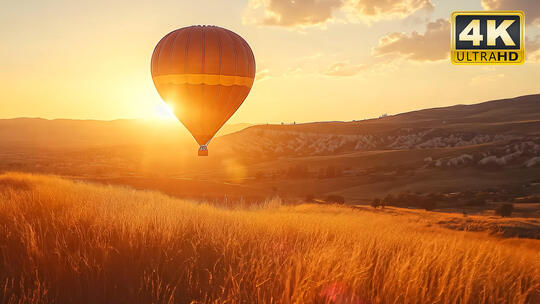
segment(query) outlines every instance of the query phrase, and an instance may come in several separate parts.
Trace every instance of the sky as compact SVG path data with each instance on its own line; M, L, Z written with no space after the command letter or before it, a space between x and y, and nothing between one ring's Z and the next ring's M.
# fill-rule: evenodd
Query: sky
M155 90L150 73L150 59L155 45L166 34L175 29L195 24L219 25L238 33L250 44L257 62L257 77L249 96L229 122L267 123L342 120L356 120L426 108L474 103L501 98L540 93L540 2L536 0L300 0L118 1L26 0L3 3L0 13L0 118L31 117L111 120L125 118L173 118ZM519 9L526 13L526 64L514 66L452 66L449 57L450 31L449 18L452 10Z

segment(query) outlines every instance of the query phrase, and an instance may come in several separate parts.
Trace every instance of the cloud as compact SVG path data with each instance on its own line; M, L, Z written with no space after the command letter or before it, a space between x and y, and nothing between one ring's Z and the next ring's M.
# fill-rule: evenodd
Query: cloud
M345 21L356 22L363 20L374 20L400 18L404 18L421 9L432 9L433 5L430 0L250 0L248 8L244 14L243 19L245 23L253 23L261 25L268 25L288 27L306 27L310 26L323 25L334 20L334 14L339 11L345 13L346 19Z
M350 19L367 19L376 20L398 18L404 18L422 9L431 11L434 7L431 0L347 0L347 1L344 7Z
M287 70L284 74L284 76L295 76L300 75L306 72L304 70L302 67L296 66L298 67L291 67L287 69Z
M525 37L525 42L527 50L527 51L532 52L536 52L534 51L540 50L540 35L537 35L533 38Z
M373 55L377 57L383 56L398 57L416 61L435 61L448 58L450 47L450 23L443 18L427 24L425 34L420 34L415 31L410 34L399 32L391 33L381 38L378 45L373 48Z
M540 2L536 0L482 0L482 5L485 10L522 10L525 14L525 20L528 25L533 24L540 27ZM533 38L525 37L525 46L526 60L532 62L540 62L540 35L537 35Z
M540 2L536 0L482 0L482 7L487 10L522 10L525 14L525 19L527 24L534 23L540 26Z
M323 24L332 19L333 12L342 6L342 0L251 0L249 5L252 10L262 8L264 11L264 16L255 18L255 23L263 25L275 25L288 27L301 26L307 26Z
M261 70L256 72L255 81L263 81L263 80L271 78L270 71L267 69L263 69Z
M329 66L326 70L322 71L322 74L329 76L352 76L356 75L361 71L367 68L366 67L366 66L362 64L355 65L348 62L338 62Z
M539 62L540 64L540 35L536 35L535 38L531 39L527 36L525 42L526 47L525 51L526 55L526 60L532 62Z

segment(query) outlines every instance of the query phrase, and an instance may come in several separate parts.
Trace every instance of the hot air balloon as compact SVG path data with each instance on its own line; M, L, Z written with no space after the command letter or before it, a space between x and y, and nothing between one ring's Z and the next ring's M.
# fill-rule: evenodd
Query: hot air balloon
M200 146L198 156L204 156L209 155L207 145L216 133L235 112L247 97L254 81L256 67L253 53L247 42L241 37L232 31L216 26L190 26L173 31L162 38L156 46L152 55L151 64L151 72L154 84L162 99L172 106L174 114L183 124L193 136Z

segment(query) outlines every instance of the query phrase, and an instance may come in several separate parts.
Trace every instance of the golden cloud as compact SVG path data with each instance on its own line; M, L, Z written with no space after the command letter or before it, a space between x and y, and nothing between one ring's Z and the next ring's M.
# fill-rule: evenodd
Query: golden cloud
M351 0L347 0L344 6L344 10L347 14L350 20L378 20L385 19L404 18L422 9L428 10L432 10L434 7L431 0Z
M329 66L326 70L322 71L322 74L329 76L352 76L356 75L361 71L367 68L366 67L366 66L361 64L355 65L348 62L338 62Z
M334 14L338 11L345 13L348 22L356 22L362 20L374 20L398 18L404 18L421 9L432 9L433 7L431 0L322 0L250 0L248 8L243 18L245 23L255 23L261 25L271 25L287 27L303 27L321 25L328 23L334 19Z
M443 19L439 19L427 24L425 33L421 34L415 31L409 34L400 32L391 33L381 38L378 45L373 50L373 55L377 57L384 56L398 57L416 61L436 61L448 58L450 47L450 24L448 20Z
M482 7L487 10L521 10L525 13L525 17L526 23L531 23L540 24L540 2L536 0L482 0Z

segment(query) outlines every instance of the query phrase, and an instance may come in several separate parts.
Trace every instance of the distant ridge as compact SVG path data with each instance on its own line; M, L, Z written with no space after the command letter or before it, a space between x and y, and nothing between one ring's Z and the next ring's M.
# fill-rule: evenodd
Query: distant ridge
M402 132L419 133L431 130L430 137L442 132L446 134L462 133L473 134L511 134L534 135L540 133L540 93L520 97L496 100L470 105L459 105L419 110L378 118L346 122L338 121L327 121L292 124L263 124L259 125L243 124L225 125L212 142L212 146L226 145L233 149L251 149L255 147L277 145L285 139L272 137L267 134L259 134L260 131L285 132L312 134L350 136L403 136ZM178 145L191 148L195 145L191 136L179 122L129 119L123 119L104 121L92 120L24 118L0 119L0 147L76 148L140 145Z
M458 105L413 111L390 116L359 121L339 122L322 122L288 125L256 125L215 140L214 146L223 145L220 149L233 154L248 151L264 155L284 156L333 155L362 151L404 149L449 148L460 146L485 144L499 142L508 142L514 140L535 140L540 133L540 94L490 101L469 105Z
M379 118L351 121L328 121L292 124L283 124L255 125L239 132L248 132L255 129L269 129L279 131L311 132L320 133L350 134L365 133L376 133L390 129L413 127L429 127L438 126L443 122L448 125L462 123L490 123L536 121L540 121L540 93L512 98L502 99L467 105L457 105L417 110ZM324 123L324 128L320 127Z
M172 120L151 120L137 119L97 120L57 119L31 118L22 117L9 119L0 119L0 146L7 147L23 146L28 147L53 148L82 148L127 145L169 144L192 143L193 139L180 122ZM232 124L224 126L217 135L235 132L251 125L247 124Z

